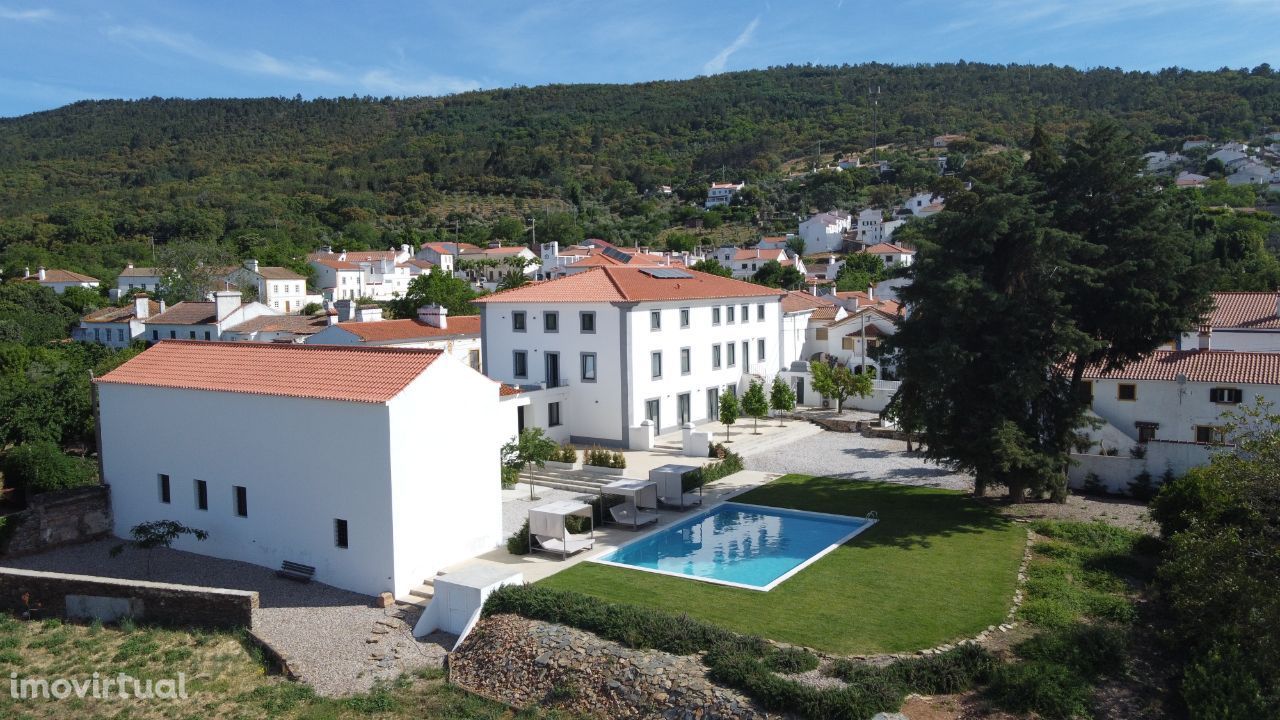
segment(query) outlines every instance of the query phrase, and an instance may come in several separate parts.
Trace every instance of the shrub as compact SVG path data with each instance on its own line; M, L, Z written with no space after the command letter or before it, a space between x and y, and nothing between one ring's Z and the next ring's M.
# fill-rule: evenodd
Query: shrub
M1075 716L1089 716L1089 698L1091 689L1083 679L1064 666L1041 661L1031 661L1020 663L1003 665L997 668L986 691L987 698L994 704L1006 710L1021 714L1035 712L1045 718L1056 720L1070 720Z
M820 660L812 653L800 648L783 648L775 650L766 657L764 661L765 666L776 672L792 674L806 672L817 668Z
M1135 459L1145 459L1147 452L1147 447L1143 444L1135 444L1129 449L1130 456Z
M578 455L577 450L571 445L565 444L560 446L557 455L553 459L559 462L570 464L576 463L578 459Z
M589 449L584 452L584 464L592 466L621 469L626 467L625 457L623 453L606 450L598 447Z
M530 553L530 537L528 520L526 519L521 528L514 533L508 538L506 543L508 552L514 555L524 555Z
M1090 471L1085 477L1081 491L1085 494L1097 496L1107 494L1107 490L1097 473Z
M1269 700L1249 659L1242 657L1243 651L1236 643L1216 642L1208 651L1198 655L1186 668L1181 686L1182 696L1191 718L1250 718L1277 717L1276 699Z
M722 456L723 459L684 473L682 477L682 492L688 492L742 470L744 465L741 455L726 450Z
M16 446L4 453L0 460L0 468L3 472L6 486L31 494L88 486L98 484L97 467L91 461L64 453L55 443L47 441L35 441Z
M519 480L521 471L519 467L515 467L508 465L501 465L501 484L503 489L510 489L514 487Z
M1146 502L1150 501L1156 493L1157 487L1150 472L1144 469L1128 485L1130 495L1136 499Z
M1019 657L1029 660L1063 665L1076 674L1089 679L1118 674L1123 670L1128 647L1127 633L1120 627L1106 623L1088 624L1077 623L1071 626L1046 631L1015 646L1015 652Z

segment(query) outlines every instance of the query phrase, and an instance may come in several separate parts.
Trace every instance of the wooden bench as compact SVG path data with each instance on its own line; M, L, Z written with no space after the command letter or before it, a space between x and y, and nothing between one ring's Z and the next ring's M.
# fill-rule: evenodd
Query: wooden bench
M313 578L316 571L315 567L305 565L289 561L283 561L281 568L276 572L277 576L300 582L310 582Z

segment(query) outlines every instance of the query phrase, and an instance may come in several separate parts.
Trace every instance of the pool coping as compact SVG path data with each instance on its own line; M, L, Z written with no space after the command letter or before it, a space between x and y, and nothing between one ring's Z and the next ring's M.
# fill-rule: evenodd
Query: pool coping
M742 502L731 499L727 499L664 528L655 528L653 532L632 539L595 557L585 559L585 561L609 566L663 575L759 592L769 591L877 523L878 519L832 513L825 513L784 507ZM817 517L862 520L863 524L831 544L815 553L792 569L763 586L716 579L610 561L600 558L620 551L628 546L648 539L660 531L669 530L677 525L694 520L720 510L727 505L738 505Z

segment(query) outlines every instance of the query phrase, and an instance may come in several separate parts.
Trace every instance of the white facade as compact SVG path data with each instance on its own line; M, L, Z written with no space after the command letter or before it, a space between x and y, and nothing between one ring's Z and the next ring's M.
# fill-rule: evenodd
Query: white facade
M929 192L925 192L914 195L903 204L903 210L909 211L913 215L917 217L926 217L930 215L935 214L943 209L944 202L942 197Z
M441 350L458 361L478 371L482 371L482 348L478 317L447 317L447 313L437 307L433 316L427 308L419 310L419 318L396 320L359 321L337 322L305 339L305 344L331 345L357 345L369 347L396 347L434 349ZM445 317L443 328L439 325L441 316Z
M229 279L241 288L251 285L256 288L259 301L276 311L287 314L298 313L307 304L323 302L322 296L308 293L307 280L304 276L285 268L260 266L257 260L251 259L243 261L243 266L232 273Z
M708 209L718 206L728 205L736 194L743 189L745 183L713 183L709 188L704 207Z
M115 348L126 348L136 339L143 339L145 332L145 320L153 314L162 313L166 307L162 300L158 303L150 300L144 293L134 296L133 302L129 306L121 308L103 308L90 313L81 319L80 326L73 330L72 339L85 342L92 342Z
M889 241L896 229L906 222L902 220L896 220L884 221L883 212L877 209L867 209L859 213L857 224L857 240L864 245L873 245Z
M814 253L838 251L843 247L845 233L850 232L853 227L853 219L849 214L840 212L817 213L799 224L799 234L805 240L805 253Z
M158 268L139 268L130 263L126 267L117 277L116 287L109 291L109 295L113 300L117 300L135 289L142 290L150 294L155 294L159 292L163 274Z
M144 321L145 333L142 339L152 343L168 339L179 339L217 341L222 340L224 331L259 317L280 314L259 302L241 303L239 291L216 291L212 302L183 302L170 307L167 311L148 318Z
M39 267L36 273L31 273L29 268L24 269L24 276L18 280L36 282L42 286L50 288L57 294L62 294L69 288L76 287L90 289L99 287L99 281L95 278L70 271L59 269L47 269L43 267Z
M493 429L498 412L497 386L473 371L441 357L387 403L355 402L133 385L105 381L98 383L104 480L111 488L116 536L124 536L138 523L166 518L209 532L207 541L179 538L176 549L275 568L286 560L316 567L316 581L370 595L387 590L400 597L442 568L492 548L502 537L498 452L501 440ZM337 519L346 521L347 548L336 546ZM244 488L247 514L238 516L236 486ZM168 476L169 502L162 501L160 475ZM205 482L206 509L199 506L198 480Z
M1231 382L1185 382L1180 384L1175 380L1132 380L1120 378L1094 378L1092 382L1092 408L1095 413L1131 438L1135 444L1139 439L1139 425L1154 425L1154 440L1197 443L1197 428L1222 427L1222 413L1238 409L1235 402L1214 402L1209 391L1219 388L1238 389L1243 404L1250 404L1259 396L1270 402L1280 401L1280 386ZM1119 385L1133 386L1133 400L1123 399Z
M410 245L401 245L399 249L393 248L386 251L348 251L333 252L331 248L324 248L308 256L309 264L316 270L316 283L323 298L333 301L365 297L378 301L392 300L403 295L407 290L409 282L421 271L404 263L414 257Z
M674 431L685 421L700 422L714 419L715 401L709 400L708 391L717 397L724 388L744 389L747 376L756 376L767 382L779 369L781 320L778 294L763 286L755 297L627 302L482 302L484 364L490 377L515 386L563 386L565 393L559 410L561 428L551 425L553 433L566 434L575 442L628 447L630 429L651 418L657 433ZM547 314L555 313L557 332L546 332ZM583 314L591 314L594 332L583 332ZM517 313L523 313L524 331L514 330ZM540 405L532 410L535 420L550 412ZM586 362L594 365L594 379L583 369ZM653 312L658 314L660 329L652 329ZM517 354L524 358L524 372L519 372Z

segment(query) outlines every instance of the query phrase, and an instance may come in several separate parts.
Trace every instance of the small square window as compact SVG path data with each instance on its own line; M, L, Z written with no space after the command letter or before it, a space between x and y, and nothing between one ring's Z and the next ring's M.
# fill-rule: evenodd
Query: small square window
M1221 444L1225 442L1225 432L1222 427L1210 426L1196 426L1195 430L1196 436L1196 442L1210 444Z
M595 312L591 311L584 311L580 313L580 332L586 334L591 334L596 332L595 316Z
M160 502L168 505L171 501L171 495L170 478L168 474L158 474Z
M652 310L650 313L650 326L651 330L661 330L661 310Z
M555 427L561 425L560 402L552 402L548 404L548 427Z
M679 312L680 322L680 327L684 328L688 328L690 324L690 312L689 308L680 308Z
M348 521L344 519L334 519L334 527L335 547L346 550L349 546Z
M247 505L247 489L243 486L233 486L234 494L235 514L240 517L247 517L248 512Z
M526 332L527 322L526 313L523 311L512 311L512 330L515 332Z
M1136 401L1136 384L1119 384L1117 387L1117 396L1118 400L1127 401Z
M554 333L558 332L558 312L544 312L543 318L544 322L544 332L550 333Z

